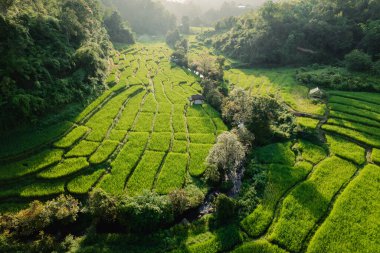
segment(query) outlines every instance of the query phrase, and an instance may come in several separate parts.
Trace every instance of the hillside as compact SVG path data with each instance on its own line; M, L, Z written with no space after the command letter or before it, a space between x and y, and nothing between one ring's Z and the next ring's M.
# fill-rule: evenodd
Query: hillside
M92 0L38 1L16 1L1 1L0 23L7 36L0 35L0 50L10 61L0 60L1 88L0 114L2 125L0 149L0 252L44 252L219 253L224 252L243 253L254 252L277 253L348 253L380 251L380 197L380 77L377 41L379 20L376 1L349 2L317 0L268 2L262 8L242 16L221 20L213 27L190 27L192 16L179 26L170 25L173 18L160 3L149 1L104 0L100 3ZM86 79L76 80L78 72L88 75ZM55 69L45 62L56 62ZM317 50L324 58L314 57ZM164 42L162 35L169 31Z

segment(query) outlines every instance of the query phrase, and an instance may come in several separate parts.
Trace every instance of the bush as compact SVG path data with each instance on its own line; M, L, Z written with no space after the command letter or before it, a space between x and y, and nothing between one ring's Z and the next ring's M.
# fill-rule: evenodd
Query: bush
M376 61L373 65L373 70L375 74L380 75L380 60Z
M345 58L346 65L348 70L353 71L368 71L371 69L372 65L372 61L371 56L361 51L357 50L353 50L353 51L346 55Z
M61 195L56 199L49 201L44 204L39 201L33 201L28 208L15 214L6 215L0 216L0 230L2 233L6 231L17 237L28 237L36 235L41 231L51 226L58 228L61 226L74 222L77 218L80 209L80 205L79 201L70 196Z
M221 194L217 197L216 202L216 220L219 225L222 225L230 223L236 216L236 205L235 200L232 199L223 194Z
M99 221L99 220L111 222L116 220L117 216L117 200L113 197L104 191L100 189L97 188L89 194L88 205L88 209L90 213L93 217Z

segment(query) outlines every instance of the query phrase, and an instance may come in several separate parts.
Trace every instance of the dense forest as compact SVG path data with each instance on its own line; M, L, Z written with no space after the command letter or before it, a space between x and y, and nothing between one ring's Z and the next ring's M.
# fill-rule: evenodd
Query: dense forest
M216 27L220 35L214 36L213 45L219 50L230 56L251 64L259 64L276 65L293 64L300 65L310 63L332 63L340 60L354 49L359 49L368 54L375 61L379 59L380 48L378 44L380 36L380 2L371 0L361 1L340 1L308 0L306 1L294 1L268 2L259 10L234 20L228 19L219 22Z

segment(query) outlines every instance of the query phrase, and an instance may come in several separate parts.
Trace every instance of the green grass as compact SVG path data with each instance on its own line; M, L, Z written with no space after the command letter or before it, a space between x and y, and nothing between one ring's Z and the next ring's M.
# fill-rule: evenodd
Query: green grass
M337 91L330 91L329 94L332 95L338 96L355 99L355 100L359 100L380 105L380 95L376 93L357 92L353 92Z
M20 192L20 196L23 197L41 197L53 195L57 195L63 193L64 193L65 189L64 190L65 183L62 181L58 181L56 182L44 182L31 184L31 185L26 187Z
M74 143L84 136L90 129L84 126L79 126L73 129L73 130L60 140L55 143L54 146L60 148L67 148L71 147Z
M176 133L181 132L186 132L186 128L185 119L184 115L174 115L173 118L173 126L174 130Z
M364 124L369 126L380 127L380 122L379 122L375 120L368 119L368 118L350 114L348 113L341 112L335 111L330 111L330 117L335 118L347 120L352 122L356 122Z
M221 118L212 118L212 120L216 127L217 131L228 131L228 127L225 124Z
M140 194L145 190L151 190L155 176L165 154L166 153L160 152L146 151L142 159L136 168L134 172L129 180L127 184L127 190L128 194L133 196Z
M216 138L214 134L190 134L190 140L192 143L209 144L214 144L216 140Z
M157 108L157 103L153 93L149 93L147 96L141 109L142 112L148 112L155 113Z
M275 164L267 165L268 171L268 181L265 188L263 197L260 203L253 213L246 217L241 223L242 228L250 235L254 237L257 237L263 234L270 224L271 220L273 219L275 208L277 203L285 192L298 182L305 178L308 173L312 170L312 165L307 162L299 162L294 167Z
M148 147L149 150L157 151L161 151L165 152L169 150L170 145L172 136L172 133L153 133L149 144Z
M293 149L298 150L301 154L302 159L312 163L312 164L316 164L326 158L327 154L325 150L323 148L312 143L301 139L293 146Z
M369 111L376 112L378 112L380 104L375 104L363 101L360 101L356 99L347 98L343 97L336 96L332 96L328 99L330 103L334 103L346 105L351 106Z
M376 164L380 164L380 149L373 149L372 152L371 158L373 162L378 163Z
M355 107L351 106L338 104L330 103L329 105L331 109L331 110L336 111L342 112L359 116L368 118L369 119L377 121L380 121L380 114L375 112L369 111L363 109L359 109Z
M106 170L98 170L93 173L89 175L83 175L76 178L72 180L67 184L67 188L70 193L75 194L84 194L88 193L91 188L105 171Z
M65 157L85 157L90 155L95 152L95 150L99 147L100 143L96 142L86 141L87 140L82 140L67 153L66 152Z
M90 157L89 162L92 164L100 164L106 161L109 157L116 149L119 144L119 142L110 140L107 140L103 142L93 155Z
M166 113L170 114L172 110L172 104L167 102L162 102L164 103L159 103L158 113L160 114L162 113Z
M143 148L148 139L148 136L144 136L140 135L141 138L138 139L140 143L140 147L133 141L128 142L123 148L120 152L116 158L111 164L112 169L111 173L104 176L102 180L98 186L99 187L108 192L115 195L120 194L124 191L124 186L127 178L130 174L135 166L136 166L139 159L143 153Z
M240 246L231 252L234 253L256 253L254 252L261 253L286 253L288 252L284 250L275 245L271 244L267 241L263 239L261 239L256 241L245 243Z
M38 174L39 177L42 178L49 179L53 179L63 177L71 174L81 170L89 166L89 164L86 159L87 158L68 158L70 159L65 159L64 161L53 167Z
M137 114L138 113L141 102L146 92L142 92L137 95L131 98L128 102L124 109L122 114L118 122L115 127L115 129L129 131L133 125L134 122Z
M53 141L70 129L73 125L73 122L64 121L64 122L41 128L35 129L33 128L26 131L17 131L0 136L1 141L0 148L0 157L4 157L16 155L36 148L49 143Z
M185 104L174 104L174 114L177 115L184 115L184 110L185 112L184 105Z
M252 68L250 69L232 69L225 72L225 78L230 83L247 90L253 95L259 94L262 95L274 95L278 96L296 111L304 112L319 115L323 115L325 109L323 104L315 104L308 98L309 88L303 85L299 85L295 78L296 72L296 68L282 68L266 69Z
M187 134L182 132L180 133L175 133L174 136L175 140L180 140L187 141Z
M154 117L154 114L152 113L140 113L137 120L136 124L133 130L137 132L151 132L152 130L152 125Z
M197 144L191 143L190 146L190 158L189 171L192 176L201 176L204 172L206 169L206 158L208 155L210 150L213 146L214 145L204 144Z
M47 167L59 162L62 158L64 152L61 150L47 150L21 161L13 163L6 165L2 165L0 169L0 179L3 180L15 178L23 176L29 174L37 172Z
M202 105L192 105L194 106L189 106L187 109L187 117L209 117L205 110L203 109Z
M332 135L326 135L327 143L329 145L330 153L341 157L349 160L355 163L360 165L366 162L366 153L365 149L357 145L342 138Z
M173 141L172 152L179 153L186 153L187 151L187 143L188 145L187 141L175 140Z
M380 128L374 127L369 126L358 123L351 122L346 120L338 119L329 119L327 123L331 125L334 125L343 127L347 128L361 132L369 134L372 134L377 136L380 137Z
M296 158L294 153L291 149L292 144L291 142L288 142L284 143L279 143L273 144L257 149L255 152L257 159L258 162L264 164L279 164L288 165L292 166L295 162L295 158Z
M163 113L156 115L156 118L154 126L154 132L166 132L171 131L171 115L169 114Z
M380 137L374 136L370 134L363 133L353 130L333 125L323 125L322 128L323 129L329 132L336 133L353 139L375 147L380 147Z
M202 117L188 117L188 122L189 132L192 133L214 133L216 130L214 125L211 119L210 118Z
M333 253L366 252L378 252L380 248L380 242L379 238L380 230L380 201L378 193L380 192L380 167L372 165L367 165L360 173L358 177L353 180L337 200L332 211L326 220L317 231L310 243L307 252L310 253L329 252Z
M182 188L185 179L187 163L188 163L188 154L169 153L167 157L160 173L158 179L155 190L160 194L167 194L171 192L176 189Z
M320 121L315 119L303 117L297 117L296 122L297 120L297 125L301 127L302 130L314 130L316 129L319 122Z
M146 143L149 137L149 133L143 132L130 132L128 136L128 145L129 145L131 149L142 150L146 149L145 148Z
M113 129L110 133L109 138L110 140L119 141L117 142L122 142L124 139L127 133L127 131L125 130L119 130Z
M269 240L283 246L287 249L294 252L299 252L302 247L302 243L310 231L321 217L325 214L328 209L330 201L339 190L353 175L357 169L354 165L346 161L336 157L332 157L325 160L318 165L310 178L295 188L284 200L278 220L274 224L273 229L269 236Z
M221 117L220 113L214 109L211 105L207 104L203 104L202 106L205 111L209 116L209 117L213 118L217 118L220 119Z

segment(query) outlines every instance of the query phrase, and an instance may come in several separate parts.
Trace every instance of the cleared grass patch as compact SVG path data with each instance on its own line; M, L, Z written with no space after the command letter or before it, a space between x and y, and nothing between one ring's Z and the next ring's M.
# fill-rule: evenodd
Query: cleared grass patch
M64 152L61 150L48 150L43 152L24 160L6 165L2 165L0 171L0 179L3 180L15 178L30 174L42 170L42 169L59 162L62 158Z
M71 174L81 170L89 166L89 164L86 159L87 158L68 158L70 159L65 159L64 161L57 165L49 169L38 174L39 177L42 178L49 179L53 179L63 177Z
M98 170L93 173L89 175L83 175L76 178L71 181L67 184L67 188L70 193L77 194L84 194L88 193L91 188L105 171L106 170Z
M353 180L338 199L330 215L317 231L310 243L307 251L308 253L327 252L345 253L354 252L377 252L380 248L380 240L378 240L380 232L380 211L379 213L380 200L378 194L380 191L380 167L373 165L367 165L360 173L358 177Z
M332 199L339 190L353 175L357 169L354 165L344 160L337 157L332 157L323 161L316 167L314 172L311 177L296 188L284 199L279 218L274 225L273 229L269 236L269 240L278 243L291 251L300 252L303 241L320 217L325 214Z
M157 151L161 151L165 152L169 150L170 145L172 136L172 133L153 133L149 144L148 147L149 150Z
M200 176L203 174L207 167L206 166L206 158L209 154L209 150L213 147L213 145L205 144L197 144L191 143L190 146L190 160L189 171L192 176Z
M213 134L190 134L190 140L192 143L209 144L214 144L216 140L216 136Z
M353 139L378 148L380 147L380 137L374 136L369 134L363 133L353 130L333 125L323 125L322 128L323 129L330 132L335 133L349 137Z
M160 173L158 179L156 187L156 191L160 194L167 194L176 189L182 188L184 181L186 173L186 169L188 161L188 154L169 153L167 157Z
M84 136L90 129L84 126L79 126L73 129L73 130L60 140L54 144L55 147L62 148L67 148L71 147L74 143Z
M156 173L164 157L165 153L161 152L146 151L142 159L136 168L133 174L129 180L127 184L127 190L128 194L133 196L140 194L145 190L151 190Z
M254 211L254 212L245 218L241 223L241 225L248 234L254 237L257 237L263 234L270 224L273 218L276 205L284 193L290 188L305 177L312 169L312 164L305 162L299 162L294 167L275 164L266 166L268 169L268 179L262 200L262 201Z
M188 122L189 132L192 133L214 133L216 129L211 119L210 118L200 117L188 117Z
M105 140L107 141L104 141L94 154L90 157L89 162L92 164L100 164L106 161L109 157L115 150L119 144L119 142L110 140Z
M82 140L66 154L65 153L65 157L85 157L90 155L99 147L100 143L96 142L86 141L87 140Z
M355 163L360 165L365 163L366 161L366 153L365 149L357 145L342 138L336 136L330 135L326 135L327 141L327 143L329 146L331 154L335 154L339 156L354 162Z

